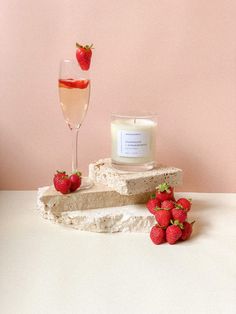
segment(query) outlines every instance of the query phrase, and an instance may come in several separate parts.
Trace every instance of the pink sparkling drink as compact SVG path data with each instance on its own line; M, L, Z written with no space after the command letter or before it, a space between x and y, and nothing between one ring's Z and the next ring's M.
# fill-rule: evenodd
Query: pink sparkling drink
M66 122L71 129L78 129L81 125L88 109L90 92L90 81L87 79L74 80L72 79L59 79L59 93L60 103L63 113Z

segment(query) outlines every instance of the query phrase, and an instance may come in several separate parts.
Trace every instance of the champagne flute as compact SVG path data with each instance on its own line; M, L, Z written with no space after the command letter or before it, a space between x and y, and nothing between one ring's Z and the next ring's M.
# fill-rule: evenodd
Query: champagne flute
M72 173L78 171L78 155L77 151L78 145L78 132L82 124L88 109L89 104L90 90L90 86L91 84L88 71L82 71L76 62L70 59L66 59L61 61L60 65L59 80L59 95L60 103L65 120L70 129L73 133L73 141L72 164ZM82 177L82 183L81 188L90 188L93 184L91 180L87 177Z

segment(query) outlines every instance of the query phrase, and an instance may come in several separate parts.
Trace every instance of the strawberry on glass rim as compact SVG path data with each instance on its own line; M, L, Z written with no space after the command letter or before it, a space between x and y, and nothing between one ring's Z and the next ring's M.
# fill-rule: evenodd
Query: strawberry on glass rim
M76 88L83 89L87 88L89 84L89 80L87 79L74 80L72 79L59 79L59 87L66 88Z
M91 61L92 54L93 44L84 46L78 43L76 43L77 50L76 51L76 57L79 64L82 70L86 71L89 70Z

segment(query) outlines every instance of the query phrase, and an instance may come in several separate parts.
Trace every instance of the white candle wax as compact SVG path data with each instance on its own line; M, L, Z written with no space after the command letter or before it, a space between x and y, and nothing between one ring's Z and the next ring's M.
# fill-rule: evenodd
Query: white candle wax
M155 158L156 135L156 131L157 123L147 118L118 118L111 122L112 151L112 162L120 164L127 164L131 165L144 164L154 162Z

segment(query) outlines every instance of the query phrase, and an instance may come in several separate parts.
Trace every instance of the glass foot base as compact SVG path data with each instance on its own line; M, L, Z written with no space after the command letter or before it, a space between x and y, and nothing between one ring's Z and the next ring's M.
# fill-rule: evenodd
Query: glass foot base
M94 184L94 182L88 177L82 177L82 180L81 185L79 189L80 190L84 189L88 189L92 187Z
M141 172L151 170L155 168L155 163L154 161L143 164L130 164L120 163L113 160L112 159L112 164L113 168L124 171L135 172Z

